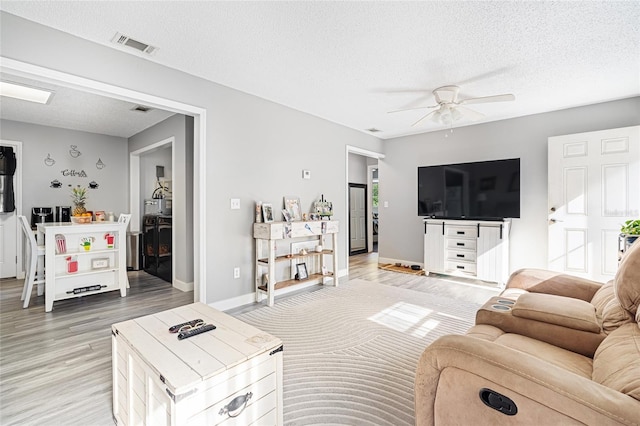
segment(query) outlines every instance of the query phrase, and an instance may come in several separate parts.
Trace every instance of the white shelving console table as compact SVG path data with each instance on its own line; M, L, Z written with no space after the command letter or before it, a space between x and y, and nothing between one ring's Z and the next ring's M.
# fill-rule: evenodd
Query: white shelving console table
M502 287L506 282L509 271L509 244L510 220L491 221L424 219L424 270L429 272L475 278L480 280L499 283Z
M269 306L273 306L274 302L275 291L290 286L303 283L319 283L326 284L329 279L333 279L333 285L338 286L337 268L338 264L338 242L339 222L332 220L326 221L280 222L255 223L253 231L256 242L255 265L255 285L256 301L260 302L263 295L267 296ZM276 264L282 262L290 262L303 258L318 257L320 266L319 271L309 271L308 278L301 280L295 279L277 280L276 271ZM288 252L283 255L276 255L276 241L287 241L291 242L317 240L316 244L323 247L322 252L309 251L304 255ZM332 260L332 269L328 269L325 259L328 255ZM267 283L263 283L263 270L268 275ZM325 244L330 237L331 247L327 248ZM326 268L326 274L321 273Z
M121 296L125 298L128 282L126 271L126 223L110 222L94 222L83 224L65 223L45 223L37 224L38 234L38 244L45 244L45 311L50 312L53 307L53 302L66 299L116 290L120 290ZM64 235L66 242L66 253L56 253L56 234ZM77 272L67 272L67 260L69 256L77 258ZM79 245L83 237L93 238L90 250L85 250ZM106 237L107 232L114 235L113 248L108 248ZM101 260L103 265L95 268L91 262L96 259Z

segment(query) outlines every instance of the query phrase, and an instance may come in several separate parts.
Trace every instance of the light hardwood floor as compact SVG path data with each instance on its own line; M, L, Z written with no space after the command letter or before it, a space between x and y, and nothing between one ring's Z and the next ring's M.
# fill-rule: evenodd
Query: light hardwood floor
M53 312L44 313L44 296L37 297L34 290L29 309L22 309L20 298L23 282L19 280L0 280L0 425L112 425L111 324L180 306L193 302L193 292L183 292L174 289L167 283L143 272L129 272L130 287L127 297L121 298L118 291L55 302ZM350 256L349 278L360 278L385 284L481 303L496 294L497 290L483 285L475 286L455 281L379 270L377 266L377 253ZM263 307L265 303L248 305L228 311L232 315ZM315 286L301 291L318 291L322 286ZM282 297L292 297L295 292Z

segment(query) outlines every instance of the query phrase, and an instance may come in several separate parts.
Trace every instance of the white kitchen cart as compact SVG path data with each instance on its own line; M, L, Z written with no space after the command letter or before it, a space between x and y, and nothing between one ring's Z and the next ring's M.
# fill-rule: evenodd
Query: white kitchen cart
M241 321L201 303L189 305L115 324L112 329L113 411L117 425L261 425L283 425L282 385L283 349L281 340ZM216 329L181 340L168 330L171 326L195 319L202 319L205 323L216 325Z

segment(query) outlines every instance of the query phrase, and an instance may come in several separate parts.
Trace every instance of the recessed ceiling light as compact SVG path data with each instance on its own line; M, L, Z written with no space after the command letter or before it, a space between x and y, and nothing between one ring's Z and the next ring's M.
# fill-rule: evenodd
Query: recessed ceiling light
M5 81L0 81L0 95L27 101L43 104L47 104L50 100L54 92L51 91L23 85Z

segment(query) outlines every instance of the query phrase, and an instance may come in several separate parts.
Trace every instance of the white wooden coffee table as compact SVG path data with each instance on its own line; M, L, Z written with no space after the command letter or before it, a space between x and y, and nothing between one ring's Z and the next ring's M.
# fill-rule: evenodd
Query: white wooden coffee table
M283 348L281 340L202 303L188 305L112 325L113 414L118 425L167 425L270 424L279 425L283 423L282 398L282 370ZM206 323L215 325L216 329L181 340L168 330L170 326L199 318Z

